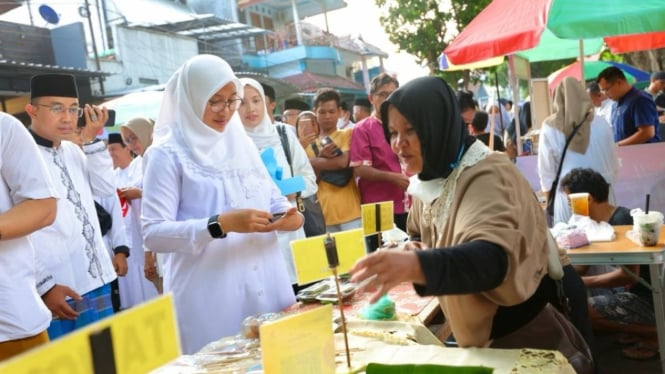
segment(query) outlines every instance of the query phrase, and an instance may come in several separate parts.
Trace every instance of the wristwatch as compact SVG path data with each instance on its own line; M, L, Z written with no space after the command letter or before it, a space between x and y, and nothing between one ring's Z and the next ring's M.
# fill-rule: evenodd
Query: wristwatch
M228 235L227 234L222 227L218 220L219 215L215 215L210 217L208 221L207 228L210 234L213 238L224 238Z

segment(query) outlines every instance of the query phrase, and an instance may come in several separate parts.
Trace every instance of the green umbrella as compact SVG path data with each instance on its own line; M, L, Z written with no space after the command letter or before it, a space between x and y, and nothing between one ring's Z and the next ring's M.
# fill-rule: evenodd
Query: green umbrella
M553 0L547 16L547 28L560 38L571 39L582 39L654 32L665 30L665 1L661 0Z

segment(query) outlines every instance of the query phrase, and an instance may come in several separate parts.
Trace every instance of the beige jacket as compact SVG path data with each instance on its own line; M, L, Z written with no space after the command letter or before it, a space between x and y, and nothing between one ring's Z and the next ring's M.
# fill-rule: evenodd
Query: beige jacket
M441 196L430 205L414 198L408 221L409 234L418 235L428 247L443 248L475 240L485 240L501 246L508 256L508 271L502 284L493 290L476 294L440 296L439 301L442 309L460 346L465 347L473 346L480 347L488 345L494 316L498 306L510 306L524 302L535 292L543 276L547 275L547 250L546 233L547 227L544 214L529 184L505 155L494 153L463 170L459 175L447 215L438 205L445 201L445 189Z

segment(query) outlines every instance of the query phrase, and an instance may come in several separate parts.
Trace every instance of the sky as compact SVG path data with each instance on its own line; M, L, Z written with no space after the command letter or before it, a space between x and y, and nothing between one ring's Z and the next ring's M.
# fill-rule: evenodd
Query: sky
M418 65L415 57L405 52L398 52L398 48L389 41L388 37L379 21L380 10L372 0L346 0L347 7L327 13L328 24L330 32L338 36L349 35L361 35L364 41L380 48L390 56L384 60L384 66L387 72L396 74L401 85L412 79L429 74L427 69ZM315 25L324 30L326 29L325 17L321 14L314 17L307 17L304 21Z

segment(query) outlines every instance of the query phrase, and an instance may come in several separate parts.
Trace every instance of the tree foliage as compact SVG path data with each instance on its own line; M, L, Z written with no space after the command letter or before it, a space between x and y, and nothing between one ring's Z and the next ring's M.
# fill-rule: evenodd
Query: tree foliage
M419 64L428 66L431 74L438 74L438 57L452 39L484 8L489 4L492 0L451 0L447 1L435 0L374 0L382 12L380 20L391 42L398 46L400 50L405 51L415 56Z

